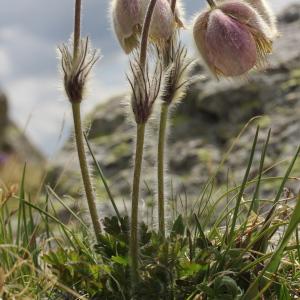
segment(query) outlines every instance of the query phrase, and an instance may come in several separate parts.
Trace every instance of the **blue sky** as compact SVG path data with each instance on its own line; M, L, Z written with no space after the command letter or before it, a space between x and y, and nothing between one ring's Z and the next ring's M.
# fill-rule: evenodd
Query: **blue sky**
M11 109L10 114L12 119L22 128L26 128L27 134L36 145L47 155L53 155L59 148L64 140L59 140L62 126L64 130L62 136L68 136L71 124L70 109L61 87L57 57L56 46L68 40L72 32L73 10L74 0L0 0L0 87L9 97ZM84 112L89 111L97 104L108 99L112 95L126 90L127 84L124 76L128 62L127 57L123 54L112 33L108 15L108 8L110 0L89 0L83 2L83 34L91 37L94 47L100 48L103 57L94 70L90 86L90 92L84 103ZM203 7L203 0L185 0L187 15L190 16ZM279 11L281 4L293 1L271 0L272 5ZM191 43L188 31L184 36L186 43ZM192 56L195 51L191 50Z

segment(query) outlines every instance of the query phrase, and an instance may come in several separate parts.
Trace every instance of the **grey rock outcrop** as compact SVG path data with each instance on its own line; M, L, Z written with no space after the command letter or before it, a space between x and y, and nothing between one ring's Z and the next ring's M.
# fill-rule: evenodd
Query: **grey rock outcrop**
M167 155L169 159L169 183L174 185L175 192L188 194L196 196L210 175L214 173L221 161L224 154L238 134L249 120L256 116L261 116L255 124L250 125L245 131L233 149L217 178L217 185L226 185L228 175L233 182L240 182L247 163L255 132L257 122L261 125L261 132L259 140L259 150L263 146L268 130L272 128L272 136L266 159L266 167L272 166L275 162L292 157L300 143L300 5L292 5L279 16L279 27L281 35L275 45L274 53L271 59L267 70L261 73L254 73L246 80L216 82L205 75L204 69L200 66L195 69L192 75L193 82L190 86L186 97L171 114L171 132L169 136L169 149ZM96 108L88 118L91 122L91 128L89 137L97 158L111 184L112 192L121 198L126 198L130 193L132 145L132 127L124 112L123 97L116 97ZM147 137L148 146L145 179L150 181L155 171L154 158L155 147L157 136L154 124ZM65 180L57 187L68 193L76 185L73 180L71 186L67 184L71 176L65 176ZM286 164L280 164L270 170L271 174L276 175L283 174ZM58 156L58 163L70 154L70 142ZM60 170L65 168L57 164L53 169L53 178L57 178ZM255 157L255 163L252 172L257 171L260 153L258 151ZM299 159L295 169L295 174L300 174L300 164ZM155 191L155 184L151 185Z
M12 156L16 159L21 163L33 163L38 165L41 164L41 168L45 163L45 159L38 149L34 146L24 133L10 120L9 115L9 103L7 98L4 93L0 92L0 154L2 158L1 164L4 165L4 157L8 158L8 157Z

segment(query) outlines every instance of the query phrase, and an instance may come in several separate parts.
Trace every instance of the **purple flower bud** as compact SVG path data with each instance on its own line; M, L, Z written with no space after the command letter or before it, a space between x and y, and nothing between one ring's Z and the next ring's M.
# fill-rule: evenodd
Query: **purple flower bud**
M177 0L176 2L175 11L175 21L178 28L183 28L184 26L184 20L185 12L183 4L181 0ZM172 0L168 0L169 3L172 4Z
M150 30L149 34L151 39L157 42L163 42L167 40L172 36L175 26L175 18L168 0L157 0L152 18ZM149 0L141 0L142 5L141 20L142 23L146 15L149 3Z
M248 3L258 12L270 28L270 30L274 39L278 34L276 20L276 18L274 14L267 1L265 0L244 0Z
M138 46L138 35L140 31L141 25L141 5L140 0L114 0L112 3L112 19L115 32L123 50L128 54L135 48Z
M149 4L149 0L112 0L112 20L115 32L123 50L128 54L138 47L139 43L139 38ZM151 40L157 44L160 44L172 37L175 26L175 18L170 5L169 0L157 0L152 18L149 35Z
M268 26L256 11L256 10L246 3L237 0L224 2L216 7L202 13L197 17L194 27L194 38L199 51L207 65L214 75L232 77L243 75L256 66L260 66L263 62L267 54L271 52L272 47L271 34Z

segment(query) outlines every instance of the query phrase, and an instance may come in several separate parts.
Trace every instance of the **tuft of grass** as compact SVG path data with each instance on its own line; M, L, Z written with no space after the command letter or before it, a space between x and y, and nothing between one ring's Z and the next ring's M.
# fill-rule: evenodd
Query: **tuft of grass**
M83 214L58 195L48 186L37 202L33 201L30 194L26 192L26 167L20 181L19 190L9 189L1 193L0 205L0 295L5 299L80 299L209 299L296 299L300 297L299 285L300 279L300 249L298 228L300 212L300 195L294 195L287 200L283 191L288 182L298 180L290 175L294 165L299 157L299 148L291 161L284 176L268 177L263 163L267 152L270 136L270 131L261 151L259 168L252 178L249 176L254 155L257 150L259 130L257 130L247 164L244 177L241 183L232 185L228 179L226 191L221 192L209 178L211 184L203 187L202 199L191 205L187 194L181 196L172 194L173 216L169 223L169 233L163 241L153 227L153 209L148 212L147 222L139 223L139 245L140 249L139 264L140 281L133 291L130 284L129 230L129 217L120 213L103 219L103 232L96 244ZM269 182L280 183L276 196L261 200L260 193ZM109 199L113 199L103 172L98 164L99 179L106 187ZM59 210L67 211L70 221L60 219ZM11 201L18 201L18 207L11 205ZM145 183L150 191L152 187ZM215 207L219 208L217 216Z

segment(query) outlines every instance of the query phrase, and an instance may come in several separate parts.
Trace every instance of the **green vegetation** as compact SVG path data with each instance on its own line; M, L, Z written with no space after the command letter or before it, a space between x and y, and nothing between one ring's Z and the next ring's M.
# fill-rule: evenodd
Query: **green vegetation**
M116 216L104 218L102 223L104 232L100 236L99 243L95 241L91 228L87 225L83 215L72 210L51 188L47 188L45 199L34 203L26 190L26 169L21 181L18 195L3 190L0 201L0 243L1 279L0 286L3 299L184 299L274 299L297 299L300 295L300 245L297 227L300 220L300 205L296 195L288 194L284 189L288 181L300 180L291 176L292 169L298 158L300 149L296 153L285 173L278 177L269 177L263 163L268 147L269 135L261 154L261 162L259 170L252 173L252 159L256 151L259 130L257 130L242 184L231 186L228 182L226 191L219 191L214 185L215 173L202 189L199 199L191 205L190 199L184 200L178 195L174 195L168 202L171 212L167 226L169 234L163 240L151 223L140 222L139 227L139 264L140 281L133 292L130 287L129 230L129 217L121 215L116 209ZM273 196L263 200L261 193L265 184L280 182L280 187ZM57 213L59 206L70 213L70 222L62 224ZM114 207L116 207L104 176L98 163L99 176L104 184ZM16 200L20 203L18 209L14 209L9 203ZM221 211L216 214L216 207L223 202ZM230 156L229 151L224 158ZM220 165L219 170L226 165Z
M211 152L196 146L195 157L207 162L207 182L199 187L199 197L194 201L188 192L182 193L166 192L166 160L169 107L184 98L189 80L188 74L191 61L177 34L182 27L180 6L176 6L176 0L168 1L148 0L144 8L138 0L112 1L112 18L117 37L125 53L135 52L130 58L130 73L127 78L132 91L130 101L136 131L131 192L131 210L121 210L116 200L82 124L81 103L84 98L88 76L99 57L97 50L90 48L89 38L81 38L81 0L75 0L74 37L70 44L59 46L64 86L73 114L75 141L88 215L78 209L69 196L63 198L56 189L42 182L38 193L32 196L27 179L32 177L25 164L19 188L2 186L0 196L0 300L35 299L71 300L75 299L108 300L118 299L131 300L249 300L262 299L287 300L300 298L300 240L298 226L300 222L300 195L287 187L292 183L298 183L300 178L294 176L293 170L299 170L299 146L289 162L287 158L275 163L268 158L269 145L272 138L271 129L265 137L258 126L252 142L240 145L247 154L239 168L245 171L238 181L231 179L227 164L231 160L238 160L233 151L241 140L244 132L258 117L251 118L229 148L216 169L210 162L214 159ZM207 0L210 7L196 18L193 34L198 49L215 77L235 77L244 75L256 66L261 66L270 53L277 34L275 18L263 0L257 5L240 2L218 2ZM161 104L158 135L153 146L157 146L156 164L157 170L157 190L145 180L144 154L153 112L157 101ZM100 188L110 202L114 214L110 217L97 208L98 198L93 183L94 172L101 184ZM107 159L117 158L129 149L127 143L116 138L116 142ZM244 101L239 109L243 111L260 110L259 99L251 96L252 101ZM299 74L295 71L281 89L289 89L297 85ZM145 217L141 214L142 194L142 182L147 188ZM271 172L280 163L287 163L286 172L278 175ZM256 94L256 84L248 86L247 92ZM88 158L92 158L96 172L91 171ZM217 178L224 171L228 173L227 180ZM152 44L157 51L150 54L148 44ZM231 137L225 126L221 130L225 136ZM269 126L266 116L262 123L264 127ZM103 129L102 140L108 133Z

